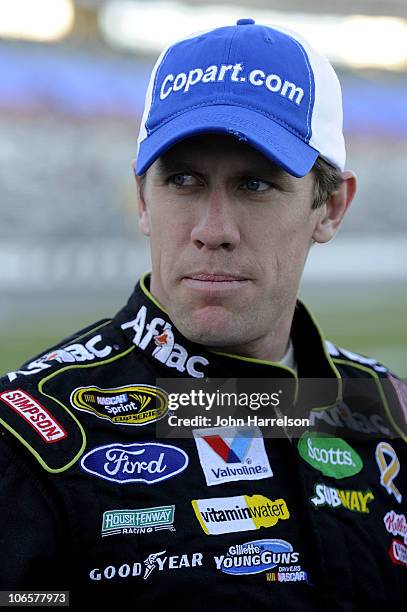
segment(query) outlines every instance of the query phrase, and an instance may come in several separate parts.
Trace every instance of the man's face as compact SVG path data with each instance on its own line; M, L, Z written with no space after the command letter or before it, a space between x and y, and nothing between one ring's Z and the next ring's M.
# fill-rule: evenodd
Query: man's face
M289 175L256 150L232 137L209 134L188 139L174 146L150 167L145 178L140 205L140 227L143 233L150 236L152 263L151 292L165 308L176 327L189 339L207 346L235 350L260 340L271 332L294 307L300 279L321 210L312 210L314 180L311 173L301 179Z

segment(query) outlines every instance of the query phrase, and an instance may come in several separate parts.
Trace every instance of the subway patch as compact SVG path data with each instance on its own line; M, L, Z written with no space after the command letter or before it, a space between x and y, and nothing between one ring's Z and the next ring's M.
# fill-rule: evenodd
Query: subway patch
M327 506L334 508L344 508L353 512L368 514L370 511L368 505L370 502L374 500L374 494L369 490L364 491L358 490L346 490L328 486L322 483L317 483L314 488L315 495L310 499L311 504L316 508Z

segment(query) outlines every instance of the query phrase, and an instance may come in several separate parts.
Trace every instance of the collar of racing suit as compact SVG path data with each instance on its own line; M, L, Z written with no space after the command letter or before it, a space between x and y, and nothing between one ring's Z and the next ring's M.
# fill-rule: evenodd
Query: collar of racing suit
M298 372L281 363L245 357L229 353L208 350L204 346L190 341L178 331L171 321L166 311L149 291L150 273L146 273L138 282L127 304L115 317L115 323L122 331L154 365L158 378L187 377L206 379L213 378L260 379L275 383L283 389L284 402L280 405L283 409L289 407L297 414L304 414L312 409L320 409L337 404L342 395L342 384L341 377L329 354L323 334L313 316L304 304L298 299L292 323L291 334Z

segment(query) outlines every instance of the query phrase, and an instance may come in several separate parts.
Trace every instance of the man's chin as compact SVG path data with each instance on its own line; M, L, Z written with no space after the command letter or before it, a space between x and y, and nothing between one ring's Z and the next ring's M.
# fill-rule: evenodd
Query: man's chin
M185 337L187 337L190 341L210 347L219 347L227 345L234 341L238 332L238 327L233 313L221 306L206 306L189 313L187 317L183 317L178 327Z

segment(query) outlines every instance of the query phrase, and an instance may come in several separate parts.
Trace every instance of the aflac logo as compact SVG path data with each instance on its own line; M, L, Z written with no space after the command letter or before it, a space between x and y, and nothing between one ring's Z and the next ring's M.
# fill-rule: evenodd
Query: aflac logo
M348 477L360 472L363 466L362 460L358 454L345 440L327 435L322 433L312 432L305 432L301 437L298 443L298 450L302 458L314 468L326 475L338 479Z
M57 362L61 364L66 363L84 362L94 360L96 357L100 359L109 356L112 351L112 347L102 342L102 336L98 334L89 339L85 344L75 343L65 347L56 349L48 353L29 363L24 370L19 370L9 373L8 377L10 381L14 381L19 374L24 376L36 374L53 366L53 362Z
M189 375L196 378L200 378L204 377L204 372L195 368L198 365L208 365L209 361L205 357L197 355L190 356L184 347L175 342L171 324L158 317L153 318L150 323L146 324L147 308L143 305L139 310L135 319L127 322L121 325L121 329L132 329L135 333L133 340L134 344L145 350L153 339L156 346L153 351L152 355L160 362L171 368L176 368L179 372L183 372L187 371Z
M156 443L134 443L132 444L111 444L96 448L85 455L81 461L82 468L87 472L106 480L123 484L142 482L149 484L154 484L175 476L185 470L189 462L188 455L182 450L174 446Z

